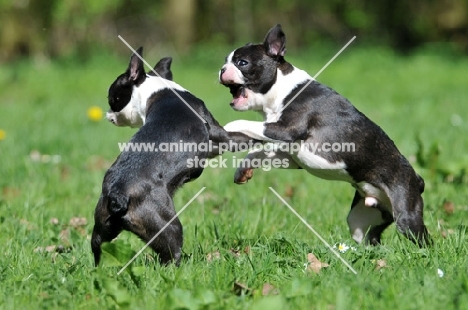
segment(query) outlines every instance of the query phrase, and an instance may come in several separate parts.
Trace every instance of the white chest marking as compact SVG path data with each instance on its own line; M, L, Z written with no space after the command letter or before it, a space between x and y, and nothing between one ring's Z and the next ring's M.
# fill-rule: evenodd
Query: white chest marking
M293 71L290 73L285 75L277 68L277 78L276 82L270 90L265 95L255 94L254 97L255 105L261 105L263 108L263 112L265 115L265 122L277 122L281 116L283 107L286 104L285 99L297 86L313 79L306 71L294 67Z

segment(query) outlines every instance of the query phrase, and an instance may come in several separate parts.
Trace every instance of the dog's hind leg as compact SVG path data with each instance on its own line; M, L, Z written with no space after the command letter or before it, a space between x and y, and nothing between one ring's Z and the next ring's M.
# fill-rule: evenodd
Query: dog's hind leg
M151 193L146 193L137 205L130 204L127 214L122 218L124 229L128 230L134 233L147 243L150 242L149 246L159 255L159 261L163 264L167 264L173 261L177 266L180 262L183 240L183 230L180 222L176 215L172 199L168 194L165 188L153 189ZM152 242L151 240L157 235L157 236Z
M364 240L372 245L376 245L380 243L381 235L385 228L389 226L394 221L389 211L377 205L377 207L370 207L365 205L365 197L362 197L357 190L356 192L351 206L351 210L348 215L347 220L351 235L356 242L360 243Z
M110 209L108 205L109 200L108 197L101 195L96 207L94 216L95 220L95 224L93 229L91 241L91 246L96 266L99 264L101 255L101 246L103 242L108 242L117 237L122 230L123 229L121 223L120 218L114 216L110 213Z
M386 209L380 205L379 204L374 208L381 212L382 223L380 224L371 226L366 236L366 242L367 242L372 245L376 245L380 244L381 240L381 235L386 228L394 222L393 217L391 213Z

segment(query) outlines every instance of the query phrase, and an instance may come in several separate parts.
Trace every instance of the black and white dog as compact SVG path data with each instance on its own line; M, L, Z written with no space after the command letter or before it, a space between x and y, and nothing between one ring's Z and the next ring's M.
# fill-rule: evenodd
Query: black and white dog
M128 126L134 128L140 128L144 123L146 118L147 106L149 96L148 93L152 93L155 89L159 89L163 84L176 90L186 91L177 84L172 82L173 76L170 68L172 61L172 57L164 57L155 65L154 69L149 71L147 74L148 77L160 77L165 79L164 83L158 79L148 79L147 83L142 87L138 87L134 89L134 85L128 83L128 70L116 79L109 89L109 96L108 98L110 109L106 114L106 118L112 123L117 126ZM160 82L157 86L154 83ZM138 51L142 52L142 49Z
M141 152L123 151L105 174L101 194L95 210L95 223L92 235L91 244L96 266L100 260L102 243L112 240L123 230L131 231L148 243L176 214L173 203L173 196L176 190L185 183L199 177L204 167L188 166L188 161L196 157L203 159L216 154L210 154L209 150L197 148L184 149L177 152ZM252 139L241 133L228 133L218 123L207 109L202 101L174 82L167 80L173 78L170 70L171 58L164 58L156 65L155 69L161 77L145 73L143 63L137 55L133 54L128 69L115 80L110 87L108 97L111 110L107 115L108 119L116 125L123 126L141 127L131 139L129 143L153 143L157 146L161 143L180 143L180 141L199 144L212 142L214 144L224 142L247 143ZM177 217L149 246L158 254L161 263L175 262L179 264L183 239L182 225ZM202 121L180 98L182 99L207 122ZM136 51L141 57L142 47Z
M431 242L423 220L423 200L421 194L424 190L424 181L413 169L410 164L383 130L359 111L346 99L330 88L317 82L308 74L285 61L286 38L279 24L270 30L262 44L249 44L235 50L229 54L219 74L220 83L228 87L233 97L231 104L232 108L239 111L255 110L263 114L264 122L240 120L231 122L224 127L227 131L243 132L253 138L270 143L281 151L273 152L254 151L248 154L244 166L239 167L235 176L235 183L245 183L252 177L253 169L247 165L254 158L275 157L289 159L290 164L289 168L302 168L314 175L324 179L345 181L351 183L356 190L347 219L352 238L358 242L365 240L373 245L380 244L382 231L394 221L399 231L411 240L422 246ZM355 151L341 150L327 152L333 144L353 143ZM300 150L288 152L280 149L282 143L302 143Z

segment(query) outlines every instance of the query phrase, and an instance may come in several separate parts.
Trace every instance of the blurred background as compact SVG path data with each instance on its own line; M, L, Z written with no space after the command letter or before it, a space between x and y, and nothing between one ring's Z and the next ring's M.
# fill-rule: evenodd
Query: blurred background
M287 37L287 61L314 76L354 35L358 38L316 78L350 100L353 105L382 128L425 181L425 221L438 246L432 254L410 250L396 242L400 236L392 226L384 239L389 247L368 251L353 262L371 271L375 267L365 260L385 256L390 267L362 279L376 288L375 293L388 292L382 299L386 309L402 296L414 296L393 288L408 288L425 298L415 301L437 309L431 301L463 308L460 286L466 291L466 231L468 215L468 0L299 0L158 0L0 0L0 242L4 250L0 257L0 309L49 308L117 309L111 287L121 287L123 292L148 308L147 298L169 298L171 290L178 290L177 281L185 283L181 287L208 287L223 299L232 295L232 284L218 284L225 274L248 275L247 286L256 288L291 277L289 268L303 276L302 258L292 258L289 248L296 244L314 247L318 242L277 199L268 188L273 187L330 242L352 242L345 221L354 192L345 182L326 182L300 170L255 171L254 179L244 186L233 185L234 168L207 168L199 179L184 186L173 200L177 209L184 205L204 186L207 190L180 216L184 227L184 251L200 269L181 268L179 275L154 276L152 266L135 286L128 276L106 286L89 280L95 276L88 240L94 222L93 212L101 191L104 174L120 153L118 143L127 142L138 129L115 127L106 120L108 88L115 79L127 69L131 52L119 39L118 34L135 48L144 46L144 57L152 66L163 56L173 56L174 80L203 100L220 125L238 119L263 120L254 111L239 113L229 107L232 97L227 89L218 83L218 71L231 50L248 42L261 42L271 27L280 22ZM232 248L238 248L238 240L260 240L260 248L273 252L264 260L224 264L228 268L214 269L206 263L206 254L221 250L232 258ZM346 284L318 308L330 307L345 294L363 308L362 295L347 295L355 286ZM313 281L325 291L333 292L338 282L321 280L334 273L330 272ZM141 249L141 242L128 233L119 249ZM446 271L446 280L432 281L439 267ZM345 277L339 272L336 276L355 285L354 278ZM236 295L232 301L240 308L244 305ZM151 259L142 258L144 266L154 265ZM41 252L52 245L55 253ZM311 305L322 297L319 290ZM239 159L245 154L225 154ZM167 303L154 303L164 310ZM251 271L257 261L261 268ZM67 253L57 253L60 247Z
M315 1L261 0L214 1L210 0L66 0L0 0L0 61L5 62L25 57L50 58L73 55L85 59L100 47L127 54L128 50L115 36L120 35L142 45L157 45L160 49L175 50L181 54L186 54L196 46L205 45L229 45L261 40L269 28L279 22L287 30L289 47L301 47L324 41L342 41L356 35L361 43L384 45L403 53L408 53L417 48L430 44L448 43L449 48L461 53L468 53L468 0L384 0L380 1L364 0L319 0Z
M0 0L0 150L11 154L10 170L0 182L0 187L8 185L11 180L23 181L17 172L24 168L21 159L31 154L62 154L62 160L73 166L81 167L83 158L95 153L112 162L119 153L116 143L128 140L135 131L128 128L116 128L108 123L104 116L108 106L106 98L109 85L127 68L131 51L118 39L119 35L135 48L144 46L144 57L153 65L162 57L173 56L174 80L202 99L218 121L223 124L239 118L261 120L261 116L254 112L236 113L230 109L231 95L218 81L218 72L227 54L235 48L249 42L261 42L269 29L280 22L287 37L287 60L314 76L354 35L358 38L318 77L319 81L335 89L389 134L405 155L434 175L453 180L467 179L468 163L468 113L466 80L468 64L468 0L347 0L255 0L138 0ZM102 178L103 165L98 172L98 179ZM71 133L65 136L64 127Z

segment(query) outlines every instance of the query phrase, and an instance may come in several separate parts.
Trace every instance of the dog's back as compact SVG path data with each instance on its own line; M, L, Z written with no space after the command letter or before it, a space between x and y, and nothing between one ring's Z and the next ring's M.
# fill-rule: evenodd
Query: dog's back
M166 89L159 92L153 97L148 107L146 122L129 142L128 146L133 146L134 150L123 151L107 172L104 178L102 193L97 205L95 213L95 225L91 242L96 264L100 263L101 243L114 239L122 230L132 231L145 241L149 241L175 214L172 197L178 187L189 181L198 177L204 169L200 167L187 167L187 161L196 157L206 158L206 151L199 151L198 148L178 149L186 143L208 143L209 136L208 131L201 120L170 90ZM182 245L182 227L176 218L173 223L165 230L151 246L159 255L161 262L166 263L173 259L177 262L180 257L180 249ZM187 92L181 92L183 96L194 105L204 103Z
M154 68L155 72L146 73L141 59L143 50L141 46L131 57L128 69L111 84L108 94L110 109L106 116L114 125L121 126L141 127L131 140L104 177L102 192L95 211L95 223L91 243L96 265L99 263L102 243L113 239L123 230L131 231L147 242L158 255L162 263L179 262L182 245L182 226L175 213L172 198L176 190L183 184L198 177L202 173L204 161L228 150L236 150L236 144L252 142L250 138L242 133L225 131L213 117L203 102L172 80L171 58L167 57L160 60ZM151 240L157 235L156 241ZM218 146L223 142L223 147Z
M237 111L254 110L259 111L264 117L264 122L240 120L229 123L224 128L230 131L240 131L267 142L301 143L298 152L277 152L273 155L280 159L288 159L295 163L292 168L300 167L312 174L324 179L345 181L351 183L356 190L348 218L348 224L354 240L360 242L365 239L372 244L378 244L383 230L395 220L399 231L421 246L431 243L426 227L423 222L423 201L421 194L424 189L424 181L414 170L392 141L382 129L360 112L346 99L330 88L316 81L310 75L288 63L284 58L286 50L286 37L279 23L268 32L263 43L246 45L236 49L229 54L219 73L219 81L228 88L233 98L230 104ZM247 164L255 159L264 159L264 152L252 151L244 161L244 165L236 171L235 182L244 183L251 179L253 168Z

